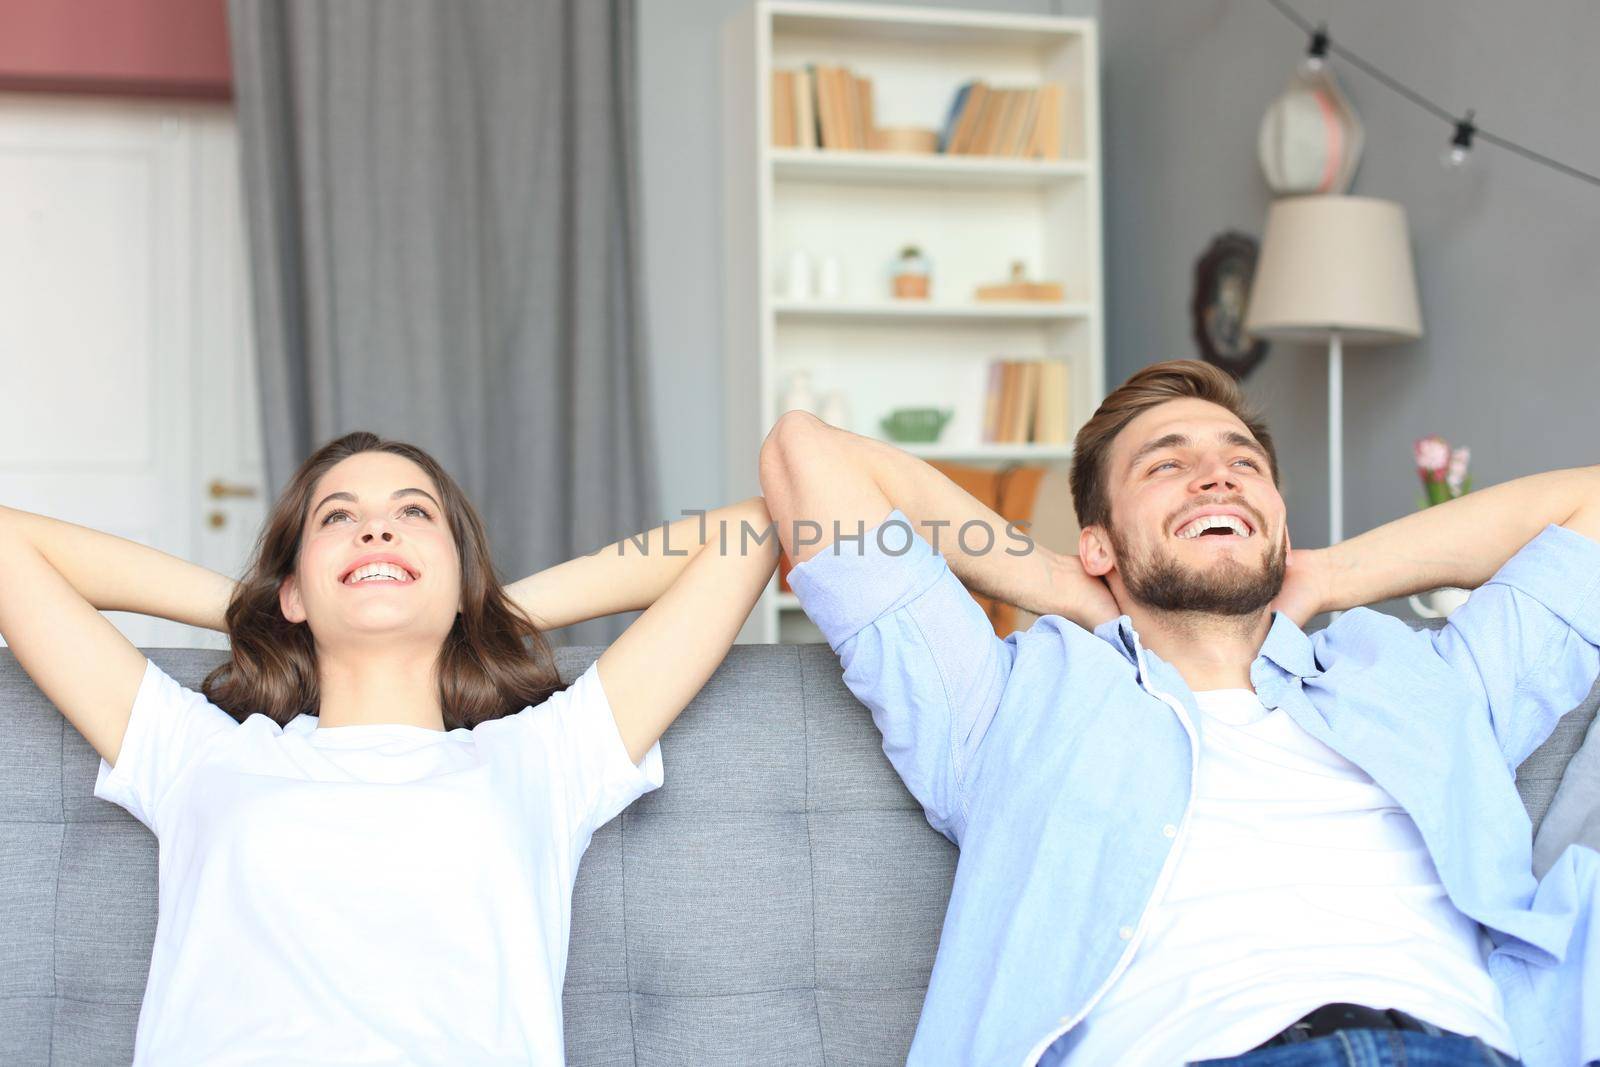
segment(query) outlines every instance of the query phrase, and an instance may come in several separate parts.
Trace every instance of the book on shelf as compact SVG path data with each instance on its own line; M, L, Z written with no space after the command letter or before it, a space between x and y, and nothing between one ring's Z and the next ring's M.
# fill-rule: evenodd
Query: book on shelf
M970 82L959 87L953 100L945 122L940 131L936 150L941 153L947 152L952 141L965 104L974 84Z
M988 381L985 395L984 420L981 439L985 442L995 441L1000 413L1000 400L1004 370L1002 361L996 360L989 363L988 374Z
M809 64L807 68L813 88L815 108L817 119L817 142L819 147L837 146L840 135L834 104L834 89L828 68Z
M772 105L771 132L773 147L823 148L861 151L870 149L875 139L874 92L872 79L857 76L843 67L809 64L801 70L773 70L771 91Z
M1079 110L1068 106L1066 85L1054 82L1035 87L995 88L978 79L958 87L937 140L937 151L951 155L986 155L1019 158L1061 159L1065 144L1080 144L1075 124L1080 121ZM845 67L810 63L800 70L773 70L771 92L771 134L773 146L865 151L875 144L874 87L872 79L858 76Z
M872 101L873 93L871 80L851 75L853 88L852 107L854 148L859 149L868 149L872 147L874 128Z
M796 148L816 148L818 144L818 124L814 90L814 71L810 69L794 71L793 94L794 118L796 129Z
M824 147L840 149L854 149L853 127L850 112L850 94L847 87L847 74L842 68L828 67L826 80L829 94L829 105L833 114L835 135L831 143L825 143Z
M1067 144L1081 144L1080 109L1069 105L1067 86L1053 81L1036 87L995 88L978 79L958 87L937 140L937 152L952 155L989 155L1016 158L1059 159ZM771 92L771 135L773 146L869 151L875 143L874 82L840 66L809 64L799 70L773 70Z
M1033 441L1033 431L1035 410L1039 394L1039 363L1032 361L1020 364L1019 383L1020 394L1017 404L1017 410L1013 423L1009 428L1009 440L1021 442Z
M999 386L1000 392L998 403L997 418L992 437L985 440L994 442L1005 442L1010 440L1010 428L1014 420L1019 392L1017 383L1018 365L1015 361L1002 360L998 362L1000 366Z
M1022 148L1031 134L1033 128L1027 125L1030 109L1037 118L1037 109L1036 100L1040 90L1030 89L1016 90L1016 104L1013 120L1003 132L996 149L996 154L1011 156L1020 156Z
M974 136L971 153L981 155L990 155L995 154L1001 131L1014 107L1015 93L1011 90L1002 89L991 92L989 105L979 117L979 124Z
M989 98L993 95L987 85L981 82L969 82L958 91L951 123L951 132L948 142L941 145L941 151L950 154L965 154L969 151L982 114L989 104Z
M777 147L796 147L798 143L798 133L796 122L795 73L788 71L774 71L771 99L772 144Z
M988 375L988 390L985 396L983 442L990 443L1067 444L1070 439L1069 369L1066 361L1057 359L1017 360L1004 359L991 362Z
M1036 87L994 88L979 80L960 85L951 106L939 146L942 153L958 155L994 155L1017 158L1062 159L1064 144L1079 142L1067 127L1079 121L1078 113L1067 108L1067 86L1053 81Z
M1026 118L1030 102L1035 94L1034 90L1012 90L1009 105L1004 114L1003 122L998 129L990 154L1010 156L1018 154L1015 148L1023 133L1023 124Z
M1032 125L1032 130L1020 154L1028 158L1058 158L1062 156L1065 87L1059 83L1049 83L1044 86L1038 96L1036 117Z

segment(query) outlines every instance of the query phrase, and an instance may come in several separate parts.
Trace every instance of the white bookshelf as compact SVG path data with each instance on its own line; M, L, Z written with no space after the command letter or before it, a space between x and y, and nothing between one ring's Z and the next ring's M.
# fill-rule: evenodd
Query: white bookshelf
M990 360L1062 358L1069 363L1069 421L1074 432L1104 396L1103 284L1097 27L1094 19L1021 16L912 7L758 0L729 20L724 33L725 373L727 488L731 499L758 492L756 455L778 413L779 396L792 372L805 369L818 396L842 390L851 409L846 429L880 438L879 419L897 407L940 407L955 412L937 443L900 446L923 458L976 464L1066 462L1070 445L983 443L981 426ZM1050 160L771 147L771 72L803 68L807 63L841 65L873 81L876 124L942 129L957 88L975 78L1006 89L1061 81L1066 87L1065 158ZM835 300L785 300L778 292L784 261L798 247L818 262L830 254L842 264L842 292ZM775 580L756 608L740 639L761 641L818 640L819 634ZM1064 302L977 302L976 287L1006 280L1013 260L1023 260L1030 277L1065 283ZM927 301L897 301L890 296L890 269L902 246L918 245L932 262L933 291Z
M992 323L1012 321L1025 322L1061 321L1090 318L1094 312L1087 303L1059 303L986 301L982 302L861 300L855 302L814 300L800 301L773 299L772 311L780 319L886 320L896 322L945 322L978 320Z
M897 154L893 153L768 147L774 176L779 180L923 187L1006 187L1039 189L1085 176L1088 170L1082 162L1063 160L1025 160L991 157Z

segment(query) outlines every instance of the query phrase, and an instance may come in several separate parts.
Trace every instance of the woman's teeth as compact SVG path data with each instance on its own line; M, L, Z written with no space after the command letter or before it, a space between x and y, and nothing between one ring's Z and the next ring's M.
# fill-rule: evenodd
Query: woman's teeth
M365 565L354 570L345 580L345 584L356 584L367 581L394 581L404 583L412 580L411 576L402 568L393 564L380 562Z

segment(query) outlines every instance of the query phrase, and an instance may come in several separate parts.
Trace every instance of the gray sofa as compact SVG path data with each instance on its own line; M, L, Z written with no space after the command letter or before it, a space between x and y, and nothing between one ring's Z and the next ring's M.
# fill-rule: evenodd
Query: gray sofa
M843 685L837 660L826 645L737 646L663 741L666 782L597 834L578 874L565 996L566 1046L570 1064L896 1064L904 1062L929 976L956 860L955 848L929 826L884 757L868 712ZM157 920L155 838L122 809L91 796L99 757L38 692L8 652L0 649L0 1065L128 1064ZM1595 713L1600 686L1519 772L1519 787L1536 826ZM150 657L182 683L194 687L223 652L156 649ZM575 678L601 651L593 647L557 650L563 679Z

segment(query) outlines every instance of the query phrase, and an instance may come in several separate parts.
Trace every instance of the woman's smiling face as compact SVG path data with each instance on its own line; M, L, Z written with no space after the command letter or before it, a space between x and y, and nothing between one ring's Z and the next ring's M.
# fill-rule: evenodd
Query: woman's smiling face
M441 643L453 625L461 600L461 559L436 485L414 461L388 452L363 452L342 460L322 475L312 493L310 509L304 521L295 574L281 583L280 608L289 622L307 622L320 645L368 636L406 636Z

